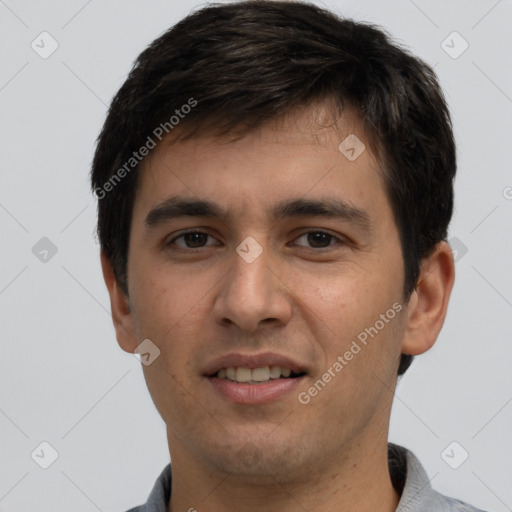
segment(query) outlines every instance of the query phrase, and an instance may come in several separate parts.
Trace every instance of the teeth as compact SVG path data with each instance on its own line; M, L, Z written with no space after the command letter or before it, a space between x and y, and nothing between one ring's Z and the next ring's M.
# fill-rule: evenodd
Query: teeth
M282 377L290 377L291 373L291 369L275 365L271 366L268 366L252 369L245 367L230 367L219 370L217 377L221 379L226 379L238 382L245 383L253 381L254 382L263 382Z
M291 373L291 370L287 368L282 368L281 370L281 374L285 377L289 377Z
M252 380L259 381L259 382L264 381L266 381L270 379L270 371L269 367L266 367L262 368L257 368L253 370L252 371Z
M279 366L271 366L270 369L270 377L274 379L277 378L279 378L281 375L281 367Z
M250 378L252 373L251 369L242 367L238 367L236 370L236 381L239 382L246 382L253 379Z

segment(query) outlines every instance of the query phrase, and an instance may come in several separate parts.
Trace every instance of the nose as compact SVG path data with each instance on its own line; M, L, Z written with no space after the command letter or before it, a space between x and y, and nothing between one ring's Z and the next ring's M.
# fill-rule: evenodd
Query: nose
M279 277L279 267L271 258L268 248L264 248L262 253L252 262L247 261L234 251L231 268L223 278L221 288L213 309L215 320L224 326L234 324L246 333L253 333L261 325L273 322L277 325L284 325L290 320L292 310L286 285Z

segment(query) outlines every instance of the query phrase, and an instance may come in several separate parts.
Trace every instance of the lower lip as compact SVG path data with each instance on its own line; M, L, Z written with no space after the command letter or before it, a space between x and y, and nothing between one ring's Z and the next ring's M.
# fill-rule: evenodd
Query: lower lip
M304 376L301 377L276 379L257 384L247 384L235 382L227 379L220 379L216 377L211 377L207 379L212 385L215 391L219 393L222 397L234 403L251 405L268 403L277 400L293 390L303 381Z

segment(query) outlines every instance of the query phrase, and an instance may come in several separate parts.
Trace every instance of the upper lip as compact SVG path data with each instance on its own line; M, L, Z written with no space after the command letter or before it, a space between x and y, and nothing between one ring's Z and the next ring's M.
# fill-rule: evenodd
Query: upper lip
M222 369L230 367L246 367L252 369L268 366L280 366L284 368L288 368L295 373L301 373L306 372L305 367L284 355L268 352L252 354L231 353L219 356L206 365L203 372L204 376L212 376Z

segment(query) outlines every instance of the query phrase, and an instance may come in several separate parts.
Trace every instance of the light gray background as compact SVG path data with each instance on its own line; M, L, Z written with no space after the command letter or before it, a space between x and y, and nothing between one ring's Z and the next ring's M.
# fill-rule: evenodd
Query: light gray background
M98 246L94 236L96 203L88 189L88 174L96 137L104 121L107 105L126 77L134 59L148 43L200 3L196 1L46 0L0 0L0 79L1 187L0 334L2 346L0 361L0 512L122 511L143 502L168 458L164 426L148 395L139 362L117 346L110 318L108 296L101 277ZM512 98L512 4L511 0L453 1L398 0L390 1L329 1L323 3L346 16L376 22L436 68L451 107L459 152L456 209L450 233L469 249L456 264L457 278L445 327L434 349L417 359L398 387L392 412L391 439L412 449L423 463L436 489L496 512L512 510L512 385L510 368L512 357L512 235L512 177L510 161ZM449 467L440 454L454 440L468 451L469 457L457 470ZM60 457L47 469L40 468L30 455L45 440L56 449ZM30 45L45 30L60 44L50 58L42 59ZM440 45L455 30L469 43L469 48L455 60ZM55 256L42 263L31 250L42 237L48 237L59 249ZM451 37L446 44L460 50L461 40Z

